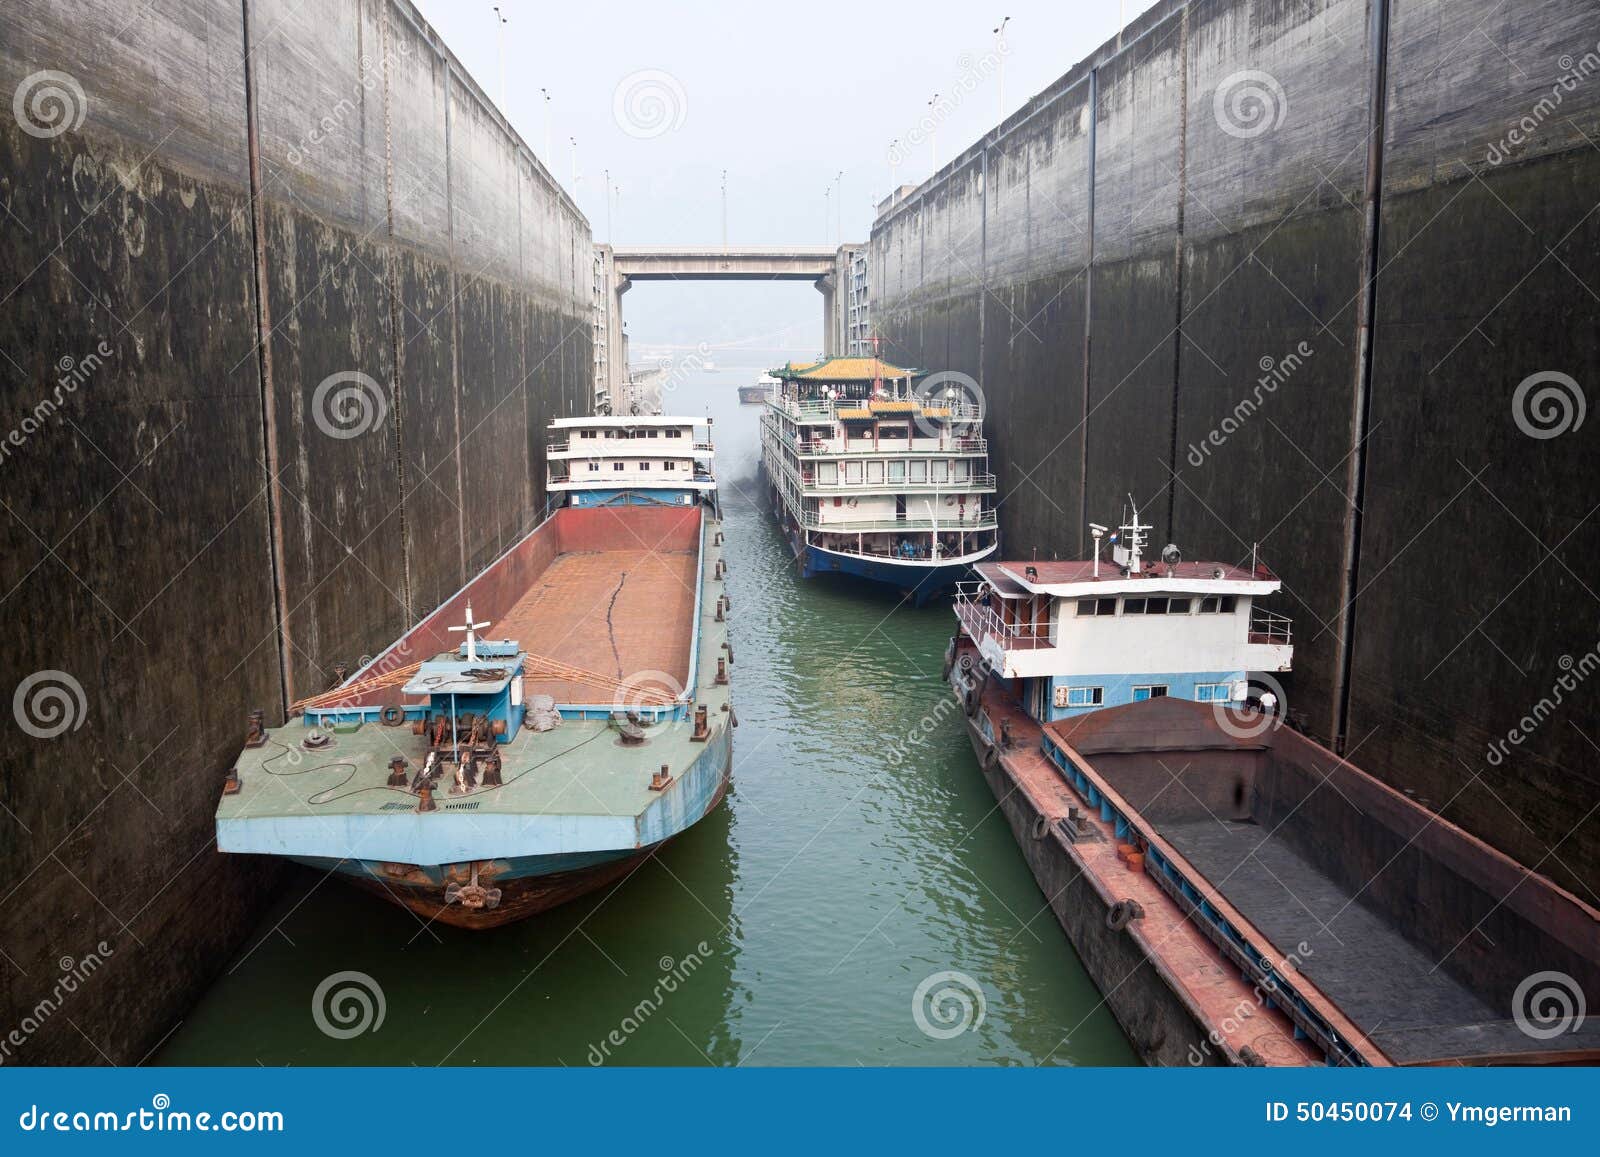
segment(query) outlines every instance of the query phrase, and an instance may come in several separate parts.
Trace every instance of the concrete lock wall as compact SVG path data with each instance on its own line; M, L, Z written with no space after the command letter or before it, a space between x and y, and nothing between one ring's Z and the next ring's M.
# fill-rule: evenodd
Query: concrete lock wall
M895 360L972 374L986 393L1006 555L1077 557L1088 548L1086 522L1116 522L1131 491L1159 534L1195 557L1247 560L1255 542L1286 584L1272 608L1295 617L1296 666L1285 697L1309 732L1594 904L1600 903L1600 681L1583 682L1600 672L1600 522L1593 507L1597 424L1580 416L1600 388L1600 211L1600 37L1591 0L1502 5L1490 0L1172 0L1151 10L877 220L870 243L877 329Z
M211 811L253 707L278 723L291 700L327 688L337 667L380 650L534 524L543 503L545 421L588 408L592 263L588 223L406 0L74 3L14 0L0 24L0 88L17 114L0 117L0 500L0 604L12 629L0 660L7 697L0 795L0 1062L136 1062L159 1042L248 934L278 879L264 861L216 854Z

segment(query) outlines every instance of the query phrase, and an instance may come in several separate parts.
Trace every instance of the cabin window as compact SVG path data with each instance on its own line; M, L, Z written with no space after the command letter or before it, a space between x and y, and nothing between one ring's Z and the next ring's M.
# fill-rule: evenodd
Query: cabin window
M874 461L866 463L866 480L870 483L882 483L884 480L884 463L880 461Z
M1172 598L1167 600L1168 604L1167 611L1168 614L1188 614L1191 604L1191 600L1187 598Z
M587 462L588 470L592 472L597 472L600 468L600 463L592 461L588 463Z
M1218 611L1219 599L1215 596L1209 596L1200 599L1199 613L1206 614L1216 613Z
M901 461L892 461L887 464L887 480L892 483L903 483L905 480L905 463Z
M682 436L682 430L670 429L665 432L665 436L669 438L678 438Z
M1231 697L1229 683L1201 683L1196 685L1196 698L1198 702L1228 702Z
M1116 598L1101 598L1099 599L1090 599L1078 600L1076 612L1077 617L1102 616L1115 615L1117 603Z
M969 472L969 463L964 460L959 460L952 463L952 479L959 482L968 480Z
M1146 610L1147 599L1143 598L1127 598L1123 600L1123 614L1127 615L1140 614L1144 614Z
M658 431L654 429L651 429L646 432L645 436L649 438L654 438L658 437Z
M931 463L932 481L938 483L947 482L949 478L949 463L944 460L939 460Z
M1165 596L1146 599L1146 614L1167 614L1169 601Z
M1097 707L1103 705L1103 687L1073 687L1059 686L1055 688L1054 703L1055 707Z
M638 469L642 472L648 472L651 468L651 463L647 461L642 461L638 463Z
M927 463L922 461L909 462L909 481L914 484L927 482Z
M1164 685L1146 685L1142 686L1133 686L1133 702L1140 702L1155 698L1165 697L1168 693L1168 687Z
M1236 597L1231 594L1226 596L1221 596L1220 603L1220 613L1231 614L1235 612L1236 604Z
M579 437L587 439L592 439L597 437L597 431L588 429L579 431Z
M672 471L676 469L677 463L671 460L663 462L663 469L667 471Z
M858 484L862 482L862 468L863 464L859 462L850 462L845 464L845 482L853 484Z
M620 461L613 461L612 466L614 471L622 471L624 468L624 463Z

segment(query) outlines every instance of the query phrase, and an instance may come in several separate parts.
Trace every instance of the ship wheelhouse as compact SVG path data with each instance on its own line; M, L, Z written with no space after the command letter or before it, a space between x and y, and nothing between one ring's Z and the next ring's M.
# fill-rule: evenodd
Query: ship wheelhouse
M1175 547L1167 548L1160 563L1146 563L1141 556L1143 530L1136 517L1113 540L1132 544L1116 547L1113 560L1101 561L1098 546L1104 528L1095 527L1096 557L1091 561L985 562L976 566L977 580L957 585L955 609L962 633L972 640L991 676L1011 681L1026 712L1043 724L1102 708L1167 696L1238 708L1252 698L1251 675L1289 671L1293 652L1290 620L1258 608L1255 600L1280 590L1281 582L1266 566L1182 561Z

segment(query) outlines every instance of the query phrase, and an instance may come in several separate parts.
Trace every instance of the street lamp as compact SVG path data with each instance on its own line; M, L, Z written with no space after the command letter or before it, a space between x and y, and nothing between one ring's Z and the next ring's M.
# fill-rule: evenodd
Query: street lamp
M927 103L930 110L930 141L932 152L932 168L934 172L938 172L937 131L936 106L939 94L935 93Z
M728 247L727 212L727 170L723 169L721 175L721 228L722 248L725 255Z
M569 137L571 148L571 182L575 194L578 181L578 170L577 153L578 143L574 137Z
M1011 18L1007 15L993 31L996 38L996 48L998 59L998 117L1003 120L1005 115L1004 88L1004 77L1005 49L1004 32Z
M842 244L842 180L843 172L841 169L835 179L835 191L841 198L834 203L837 227L836 236L836 244Z
M499 99L500 111L505 115L506 104L503 29L508 22L499 6L494 6L493 10L497 18L496 36L497 40L497 51L499 75Z
M889 150L890 172L890 197L898 187L897 176L899 139L897 138L891 141Z
M832 186L827 186L825 190L824 238L824 243L826 246L827 237L830 227L832 218L831 213L831 202Z
M553 165L552 128L551 97L547 88L541 87L540 91L543 96L545 104L545 144L544 157L547 165Z

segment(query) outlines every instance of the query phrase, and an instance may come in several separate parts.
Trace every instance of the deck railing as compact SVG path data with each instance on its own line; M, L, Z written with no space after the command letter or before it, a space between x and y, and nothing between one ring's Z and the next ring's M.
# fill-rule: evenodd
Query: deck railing
M1292 645L1292 620L1288 617L1252 608L1248 639L1253 644Z
M992 639L1004 650L1031 650L1052 646L1049 621L1030 624L1004 621L994 607L999 596L984 593L987 583L959 583L956 588L954 606L958 619L970 637L977 641L987 638ZM983 598L990 598L990 603L983 602Z
M900 517L895 518L852 521L822 521L815 512L803 512L800 521L803 528L842 534L894 532L905 531L971 531L997 528L997 517L994 511L983 511L975 514L971 512L965 520L954 517L935 519Z

